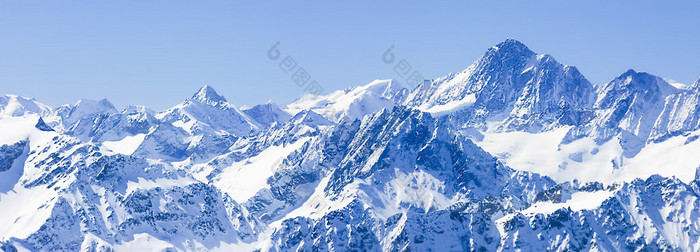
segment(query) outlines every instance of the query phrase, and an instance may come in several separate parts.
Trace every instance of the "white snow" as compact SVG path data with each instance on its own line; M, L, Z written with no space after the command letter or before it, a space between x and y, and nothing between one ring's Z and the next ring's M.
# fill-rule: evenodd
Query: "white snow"
M231 196L236 202L244 202L255 195L260 189L268 188L267 179L273 175L286 156L298 149L311 138L306 137L298 140L292 144L285 146L272 146L262 152L257 156L235 163L229 167L223 169L223 172L213 179L214 185Z
M0 133L0 145L13 144L23 140L28 139L34 143L43 143L49 140L57 134L53 132L46 132L38 130L35 126L39 119L39 116L34 114L30 114L20 117L9 117L0 115Z
M533 172L548 176L558 182L572 181L576 179L583 182L594 181L609 183L620 181L620 177L614 176L615 169L612 161L621 162L622 149L617 138L598 146L592 138L582 138L566 145L560 145L570 127L562 127L550 131L539 133L515 132L495 133L485 132L483 141L476 143L482 148L496 157L505 164L515 169L524 171Z
M686 84L681 83L671 79L666 78L662 79L672 86L678 89L685 90L689 89L690 86Z
M159 120L162 120L173 124L174 126L179 127L191 134L198 134L202 131L227 132L234 135L243 136L260 129L260 125L247 115L241 111L234 105L227 102L224 98L220 96L210 87L205 86L194 95L192 99L188 99L181 103L165 111L159 113L154 116Z
M328 185L330 176L323 178L315 188L313 192L306 202L279 220L270 224L271 227L275 227L283 220L300 216L315 218L319 218L331 211L340 210L356 199L373 204L372 209L378 218L386 219L396 214L407 210L408 206L420 207L424 209L443 209L455 203L456 199L447 198L443 195L445 183L424 171L405 173L397 169L387 171L395 174L394 178L386 183L385 187L378 188L374 187L375 183L367 180L357 179L346 187L336 200L332 200L325 196L324 188Z
M548 214L562 208L571 208L572 211L589 210L597 208L606 200L614 196L614 192L610 191L600 190L602 191L588 192L583 191L572 194L570 199L562 203L542 202L538 202L520 212L526 215L531 215L539 213Z
M310 195L308 200L299 207L286 214L284 217L276 221L270 223L270 227L279 227L283 220L301 216L313 218L317 218L331 210L336 210L344 206L341 201L333 201L325 197L324 189L328 184L330 176L325 176L318 184L315 188L313 193Z
M533 172L537 172L548 176L553 175L555 180L567 180L571 177L562 177L558 167L567 156L559 151L558 145L564 137L569 129L569 127L563 127L550 131L536 134L524 132L513 132L497 133L483 132L484 138L481 142L477 142L478 145L488 152L497 157L508 166L518 170Z
M539 133L515 132L496 133L484 132L484 140L476 143L485 150L498 158L507 165L518 170L533 172L549 176L558 182L572 181L576 179L583 182L597 181L607 184L618 182L631 181L637 178L645 179L652 175L656 174L668 177L674 176L687 183L693 180L696 169L700 164L700 141L693 141L686 144L688 138L694 136L700 136L700 130L694 132L688 136L676 136L659 143L649 143L635 156L631 158L622 157L623 150L619 142L619 138L615 138L598 146L593 139L586 137L564 145L560 144L570 127L562 127L551 131Z
M470 106L476 102L476 97L474 93L466 95L462 100L454 100L449 102L445 104L440 104L431 106L427 103L423 104L416 109L418 109L424 112L430 113L434 116L439 116L457 111L465 108Z
M667 177L675 176L683 182L688 183L694 179L696 170L700 165L700 139L687 143L689 137L700 136L700 130L693 132L687 136L676 136L659 143L648 143L634 158L624 161L624 165L618 176L622 180L629 181L635 178L645 178L651 175L656 174Z
M395 104L404 89L395 80L376 80L363 86L359 86L344 90L337 91L325 96L306 95L300 99L288 105L285 110L290 114L294 115L304 110L311 110L322 115L328 119L337 122L344 118L353 119L361 118L365 115L379 111L384 108L392 108Z
M29 140L30 149L38 149L39 146L44 146L51 142L54 137L58 136L58 133L54 132L49 132L38 130L35 126L39 119L39 116L35 114L28 114L21 117L8 117L0 115L0 145L11 145L23 140Z
M35 232L41 227L51 214L53 203L58 193L51 189L41 186L28 189L20 186L16 186L15 190L4 193L0 193L0 219L0 241L6 240L6 238L13 237L23 239Z
M139 233L133 235L133 240L126 241L119 244L114 245L115 251L166 251L166 249L174 247L173 245L165 241L159 239L149 234L145 233Z
M465 84L469 78L473 74L476 67L476 63L471 65L466 69L455 74L451 73L441 78L434 80L433 83L438 83L436 87L430 92L424 94L420 92L413 92L408 95L406 102L409 102L417 99L420 100L418 109L425 111L432 111L434 114L440 112L467 106L474 101L469 97L475 94L467 92Z
M167 189L179 186L184 187L197 181L186 177L182 177L177 179L158 178L154 180L149 180L139 177L136 182L132 181L128 181L127 184L126 195L130 195L133 191L141 189L142 190L148 190L159 187L163 189Z
M30 113L42 115L44 116L49 114L51 112L51 108L48 106L38 102L33 99L23 97L15 95L7 95L1 96L0 94L0 116L22 116Z
M523 210L518 212L528 216L532 216L538 214L550 214L559 209L566 208L571 208L572 211L589 210L596 209L606 200L614 196L615 191L601 191L589 192L582 191L572 194L570 199L560 203L546 202L538 202ZM516 213L510 213L495 220L496 226L502 238L506 232L504 226L506 221L510 220Z
M113 152L122 154L127 155L131 155L139 146L143 141L146 135L147 134L139 134L125 137L121 140L115 141L106 141L101 144L106 147Z
M404 173L397 170L393 179L388 184L384 191L372 190L368 187L363 188L361 198L365 198L364 202L383 202L374 207L378 216L385 219L391 216L406 210L405 205L414 205L427 210L432 209L443 209L455 203L454 199L450 199L445 196L445 182L422 170L409 173Z

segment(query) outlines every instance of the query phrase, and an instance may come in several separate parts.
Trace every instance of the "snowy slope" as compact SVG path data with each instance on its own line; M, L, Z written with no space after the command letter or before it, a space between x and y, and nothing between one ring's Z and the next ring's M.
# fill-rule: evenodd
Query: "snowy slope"
M366 115L379 111L385 108L390 108L402 102L408 91L394 80L376 80L368 84L343 90L337 91L325 96L320 96L306 95L287 106L286 111L292 114L295 114L303 110L311 110L322 115L331 121L338 122L342 120L353 120L361 118Z

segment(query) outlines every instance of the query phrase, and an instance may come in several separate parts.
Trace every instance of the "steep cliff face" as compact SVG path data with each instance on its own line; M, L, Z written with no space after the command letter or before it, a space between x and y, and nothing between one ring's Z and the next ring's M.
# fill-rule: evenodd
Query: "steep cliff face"
M699 129L700 125L699 121L700 117L700 78L695 83L686 90L682 90L667 97L664 104L663 109L655 123L650 136L650 140L657 141L662 141L670 137L680 135Z
M594 134L602 140L609 140L613 134L622 136L627 140L623 146L627 152L627 156L635 156L651 136L654 125L660 117L663 110L666 98L681 92L659 77L645 73L641 73L629 70L602 87L594 107L598 111L598 115L593 125Z

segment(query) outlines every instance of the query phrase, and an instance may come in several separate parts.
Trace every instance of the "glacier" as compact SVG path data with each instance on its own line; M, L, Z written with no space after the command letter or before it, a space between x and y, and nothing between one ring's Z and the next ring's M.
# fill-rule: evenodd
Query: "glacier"
M513 38L487 49L484 55L463 70L427 81L410 90L395 80L379 80L323 95L306 95L287 105L270 102L249 107L238 107L207 85L179 104L160 112L135 104L120 110L107 100L84 100L53 108L33 99L11 94L0 96L0 250L12 251L416 251L700 251L700 113L700 79L692 85L682 85L648 73L629 70L603 84L592 84L575 67L559 63L550 55L536 53Z

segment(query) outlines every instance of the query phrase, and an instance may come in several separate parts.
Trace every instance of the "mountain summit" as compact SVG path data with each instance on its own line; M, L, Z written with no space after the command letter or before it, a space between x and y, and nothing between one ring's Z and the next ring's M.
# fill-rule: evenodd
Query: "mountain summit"
M205 103L210 102L226 102L227 100L222 96L217 93L214 89L214 88L208 85L205 85L199 89L197 93L195 93L192 97L193 100L203 102Z
M456 74L452 73L421 85L408 96L405 104L436 115L441 115L459 112L461 116L455 116L455 123L461 125L483 123L487 120L491 120L495 116L504 117L501 125L503 129L536 131L556 125L581 124L579 112L590 107L594 98L594 87L575 67L560 64L550 55L535 53L522 43L513 39L509 39L488 49L484 55L466 69Z
M495 46L488 49L482 59L491 63L496 63L501 62L503 66L507 66L518 67L516 66L525 62L522 61L528 59L537 53L530 50L526 45L519 41L511 38L510 38L500 43Z

